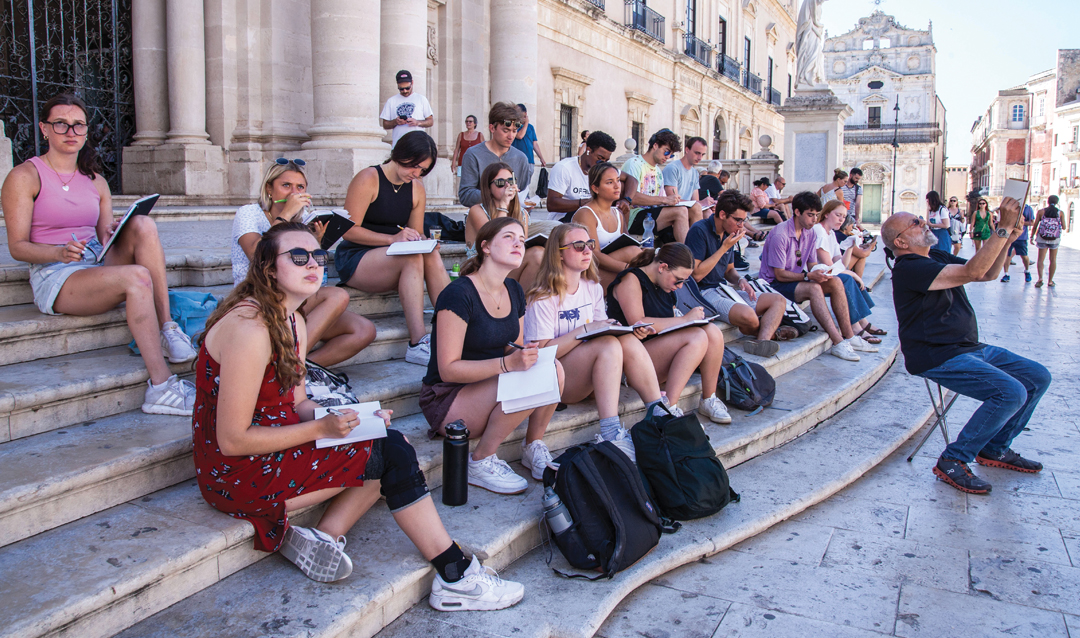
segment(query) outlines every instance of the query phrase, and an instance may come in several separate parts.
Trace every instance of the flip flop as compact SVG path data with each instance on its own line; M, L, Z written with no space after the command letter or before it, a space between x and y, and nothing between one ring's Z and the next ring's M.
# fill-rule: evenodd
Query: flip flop
M868 324L864 331L872 335L881 336L887 335L888 333L887 331L876 327L871 324Z
M858 333L859 336L868 343L876 345L882 342L881 338L876 336L872 336L872 333L865 329Z
M1056 286L1055 281L1054 283L1051 279L1048 284L1049 287L1054 287Z
M1036 288L1040 288L1043 286L1043 282L1041 279L1037 281L1035 285Z

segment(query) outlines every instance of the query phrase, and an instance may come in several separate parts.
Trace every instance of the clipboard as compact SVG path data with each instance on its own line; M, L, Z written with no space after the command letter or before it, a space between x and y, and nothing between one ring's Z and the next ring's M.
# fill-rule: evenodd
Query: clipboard
M161 195L154 194L135 201L121 219L116 229L106 242L101 251L96 257L96 263L101 263L109 250L116 240L120 235L130 218L137 215L148 215Z

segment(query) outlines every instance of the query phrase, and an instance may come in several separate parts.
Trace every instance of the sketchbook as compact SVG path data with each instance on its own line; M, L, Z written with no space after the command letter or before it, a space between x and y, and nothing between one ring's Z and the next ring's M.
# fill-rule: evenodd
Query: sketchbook
M325 448L372 440L386 437L387 433L384 420L374 413L381 409L379 401L342 405L331 408L316 408L314 414L316 419L322 418L329 414L329 409L340 410L350 409L356 411L359 418L359 423L349 434L342 438L322 438L316 440L316 448Z
M555 365L557 346L549 346L539 350L539 355L535 364L527 370L501 373L498 380L497 399L502 405L503 412L507 414L523 411L559 402L561 398Z
M121 233L130 218L137 215L148 215L159 198L159 194L154 194L135 201L126 213L121 219L116 229L106 242L101 251L96 257L96 262L101 263L109 250Z
M426 254L432 252L438 244L437 240L432 239L430 240L423 240L395 242L389 245L386 255L397 255Z
M697 326L704 326L710 324L713 320L718 319L720 315L714 315L712 316L701 319L689 321L669 327L657 333L658 336L686 328Z
M332 246L349 230L355 225L346 210L318 210L306 213L302 219L302 223L306 225L316 221L326 223L324 234L319 246L325 250Z

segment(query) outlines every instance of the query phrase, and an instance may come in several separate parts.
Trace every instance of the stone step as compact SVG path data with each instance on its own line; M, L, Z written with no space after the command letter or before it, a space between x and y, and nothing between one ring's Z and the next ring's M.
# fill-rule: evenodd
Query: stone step
M371 636L428 595L433 572L404 538L384 508L376 507L348 534L350 548L363 548L378 538L378 551L353 550L355 574L343 584L328 585L311 582L277 555L237 572L119 634L123 637L250 635L271 633L286 636ZM713 446L727 465L734 466L807 431L844 408L878 380L890 367L897 349L895 342L886 351L853 364L816 360L778 378L778 408L745 419L746 413L734 409L732 426L705 426ZM494 569L504 569L523 555L532 562L531 550L539 543L540 485L532 481L529 492L515 497L497 496L471 489L469 507L455 508L436 505L452 537ZM563 583L548 572L527 576L525 605L538 605ZM662 541L663 549L676 552L679 545L699 543L695 533L682 533ZM570 613L593 604L588 594L577 590L574 604L563 597L559 601ZM509 613L520 619L520 613L512 611L475 619L496 625ZM550 441L554 450L587 438L579 435L575 441ZM787 454L781 465L798 468L801 462ZM755 523L765 527L777 521L767 515ZM108 620L99 617L95 626L112 626ZM558 616L555 606L546 606L543 612ZM741 511L750 513L758 510L744 504ZM473 618L474 614L457 615L459 619ZM709 520L726 520L727 513ZM518 625L518 631L528 631L527 625ZM450 635L446 629L433 635ZM747 489L736 481L736 489Z

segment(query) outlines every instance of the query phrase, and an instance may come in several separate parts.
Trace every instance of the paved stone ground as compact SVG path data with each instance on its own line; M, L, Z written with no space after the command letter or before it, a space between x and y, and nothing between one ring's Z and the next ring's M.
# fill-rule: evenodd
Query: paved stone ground
M930 469L945 444L937 432L910 465L905 460L920 436L837 496L728 551L674 571L646 585L625 600L596 634L603 637L706 638L761 636L981 636L1080 637L1080 381L1074 371L1080 359L1080 327L1071 313L1080 311L1080 250L1061 249L1056 289L1036 289L1014 275L1011 283L992 282L967 286L980 321L982 339L1039 360L1053 372L1054 381L1027 430L1013 443L1016 450L1044 463L1046 469L1038 476L972 466L995 487L990 496L965 495L934 479ZM978 403L963 397L955 404L950 422L954 437ZM911 399L927 402L925 393Z

